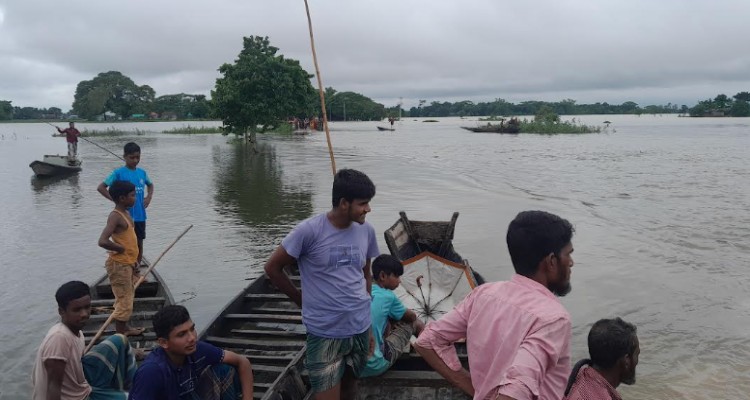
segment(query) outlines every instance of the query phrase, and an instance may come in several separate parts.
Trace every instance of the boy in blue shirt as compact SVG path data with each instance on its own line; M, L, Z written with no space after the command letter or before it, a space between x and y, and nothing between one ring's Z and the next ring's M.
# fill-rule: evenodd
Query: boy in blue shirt
M205 342L199 341L193 323L187 310L183 306L171 305L159 310L154 316L152 321L158 344L146 358L135 374L128 400L235 400L241 397L244 400L253 400L253 374L251 364L247 358L230 351L223 350Z
M113 171L97 188L98 192L111 201L113 200L108 192L108 186L119 180L131 182L136 188L136 200L134 206L128 209L133 220L139 249L137 261L140 265L143 254L143 241L146 236L146 209L149 205L152 199L154 191L154 186L145 170L136 167L140 162L141 149L136 143L130 142L124 146L124 156L125 166L119 168Z
M375 259L372 265L373 278L371 310L372 329L376 344L373 355L369 357L365 369L361 375L363 377L382 375L393 365L409 344L412 335L418 336L424 328L424 323L418 319L415 312L406 308L393 291L400 285L400 277L403 273L403 265L398 259L391 255L382 254Z

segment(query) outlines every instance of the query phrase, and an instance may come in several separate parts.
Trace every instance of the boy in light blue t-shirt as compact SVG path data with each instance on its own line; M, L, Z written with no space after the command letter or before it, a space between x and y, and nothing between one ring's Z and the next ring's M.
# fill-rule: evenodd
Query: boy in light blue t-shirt
M365 369L361 375L363 377L380 375L387 371L397 360L409 344L412 335L418 336L424 328L424 323L418 319L415 312L406 308L393 291L400 285L400 277L403 273L403 265L398 259L390 255L383 254L374 259L372 270L374 282L372 290L371 314L373 335L376 343L373 355L369 357Z
M108 192L108 187L117 180L132 182L136 189L136 200L134 206L128 209L129 214L133 220L138 244L139 251L137 260L140 265L143 254L143 241L146 236L146 209L149 205L152 199L154 191L154 186L145 170L136 167L140 162L141 151L140 147L134 142L129 142L124 147L124 156L125 166L115 169L97 188L98 192L111 201L113 201Z

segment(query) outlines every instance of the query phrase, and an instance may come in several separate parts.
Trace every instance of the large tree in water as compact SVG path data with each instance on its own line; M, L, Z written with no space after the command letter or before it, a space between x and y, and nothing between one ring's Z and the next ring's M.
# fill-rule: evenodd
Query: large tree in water
M243 49L233 64L224 63L218 70L223 75L216 80L215 90L211 91L215 116L221 118L227 131L237 134L250 135L250 141L254 143L256 132L263 132L278 126L290 116L306 115L312 112L310 99L316 95L310 81L311 75L302 68L297 60L289 59L277 54L278 48L271 46L268 37L251 36L243 38Z

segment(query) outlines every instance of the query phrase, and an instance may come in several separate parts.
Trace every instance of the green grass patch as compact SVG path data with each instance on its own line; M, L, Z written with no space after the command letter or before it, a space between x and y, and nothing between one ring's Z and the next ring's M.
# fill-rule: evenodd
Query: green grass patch
M574 120L568 121L530 120L525 119L520 122L520 133L549 134L580 134L597 133L601 132L601 127L585 125Z
M130 135L145 135L147 131L142 129L135 128L134 130L128 130L118 129L114 127L110 127L103 130L91 129L83 129L80 134L85 137L109 136Z
M222 127L218 126L214 127L209 127L205 126L195 127L188 125L187 126L177 127L167 130L163 130L162 133L171 134L209 134L222 133Z

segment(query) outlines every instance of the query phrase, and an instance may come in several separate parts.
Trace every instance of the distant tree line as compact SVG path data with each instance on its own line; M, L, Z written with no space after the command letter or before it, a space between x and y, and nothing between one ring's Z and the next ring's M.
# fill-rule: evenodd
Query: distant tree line
M630 101L619 104L600 103L588 104L576 104L576 100L568 99L556 102L532 101L521 102L517 104L500 99L489 102L482 102L476 103L467 100L453 103L433 101L427 106L425 100L420 100L418 106L409 108L407 116L414 117L478 116L493 116L536 115L542 108L549 109L560 115L609 114L654 114L677 113L687 113L689 109L685 104L679 107L675 104L659 105L649 105L641 108L637 103Z
M690 116L695 117L722 117L726 116L735 117L746 117L750 116L750 92L744 91L736 94L730 98L724 94L719 94L714 98L701 101L690 110Z

